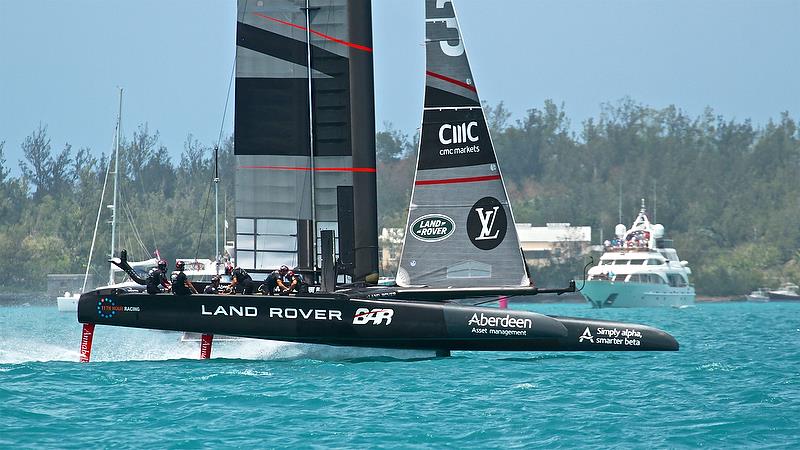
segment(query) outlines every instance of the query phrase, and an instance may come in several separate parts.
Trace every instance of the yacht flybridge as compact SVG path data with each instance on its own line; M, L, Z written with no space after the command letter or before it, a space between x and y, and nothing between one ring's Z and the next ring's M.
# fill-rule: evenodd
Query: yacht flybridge
M627 230L623 224L616 225L614 240L604 242L605 253L601 257L599 264L588 271L588 278L581 292L584 297L595 308L617 307L651 307L666 306L679 307L693 304L695 297L694 288L688 279L691 272L687 262L679 259L670 239L665 238L663 225L650 223L646 213L643 199L642 207L632 226Z

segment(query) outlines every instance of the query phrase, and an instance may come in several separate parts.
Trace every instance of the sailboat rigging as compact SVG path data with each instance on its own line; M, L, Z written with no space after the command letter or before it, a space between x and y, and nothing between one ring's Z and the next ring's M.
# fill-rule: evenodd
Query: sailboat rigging
M531 286L514 228L513 216L464 49L452 0L426 0L427 71L423 128L406 235L396 287L309 293L292 296L131 294L112 289L94 291L81 296L77 319L84 324L81 360L88 361L94 324L203 333L202 357L209 357L213 335L345 346L430 350L445 356L453 350L548 351L641 351L678 350L678 342L666 332L644 325L589 319L549 316L528 311L459 305L453 301L508 294L574 291L574 282L568 288L547 290ZM301 258L300 245L324 237L323 273L330 274L334 236L319 223L337 221L340 256L349 249L344 244L348 219L373 229L360 235L357 228L350 243L354 258L353 278L368 279L373 249L369 241L377 231L374 190L374 146L369 153L357 144L371 128L374 142L374 106L363 86L372 86L370 0L346 0L344 8L328 5L330 16L348 25L349 36L318 32L308 12L300 18L299 0L284 0L249 8L247 1L240 1L237 35L237 90L235 135L237 164L237 262L265 269L280 258ZM267 102L295 95L310 87L320 114L304 117L295 104L280 104L294 110L302 125L330 120L348 134L312 141L304 126L281 124L302 131L283 142L262 133L282 131L271 122L260 123ZM315 217L290 187L308 185L304 173L317 173ZM316 83L301 78L264 76L263 66L278 59L284 74L313 73ZM322 38L302 60L276 43L298 49L300 30L309 43L312 34ZM298 150L307 139L316 146L312 158ZM293 200L289 205L263 195L277 191ZM127 269L125 258L116 258L113 263ZM350 219L340 214L351 202ZM324 56L312 71L310 65L320 54ZM270 177L256 175L258 170L269 170ZM345 85L350 90L346 98L340 94ZM326 109L318 107L326 94ZM349 110L344 126L341 114ZM324 116L333 109L338 115Z
M113 155L109 160L101 192L99 204L83 281L80 293L72 293L67 292L61 296L57 297L57 305L60 312L72 312L77 311L79 297L81 293L86 292L92 260L94 253L101 216L104 209L110 210L109 224L111 225L111 237L108 257L113 257L116 253L117 242L119 237L117 233L119 197L119 157L121 141L121 134L123 89L119 88L118 112L113 141ZM115 274L121 269L110 263L106 286L114 286L138 289L138 282L125 282L118 284L115 279ZM156 259L149 259L130 263L135 268L143 268L155 265ZM111 204L106 205L106 190L111 174L113 183ZM129 209L125 205L125 211L137 240L142 246Z

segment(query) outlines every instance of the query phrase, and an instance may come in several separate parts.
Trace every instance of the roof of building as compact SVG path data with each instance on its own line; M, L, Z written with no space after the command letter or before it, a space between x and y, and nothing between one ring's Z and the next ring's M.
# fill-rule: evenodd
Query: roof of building
M519 238L521 242L561 242L565 241L580 242L591 242L591 226L573 226L569 223L547 223L545 227L535 227L530 223L517 223L516 227Z

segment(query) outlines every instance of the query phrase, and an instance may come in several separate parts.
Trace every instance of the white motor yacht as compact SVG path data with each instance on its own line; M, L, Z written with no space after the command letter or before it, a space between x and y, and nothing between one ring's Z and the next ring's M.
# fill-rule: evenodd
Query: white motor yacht
M694 304L695 290L688 278L691 272L687 262L679 260L676 250L672 246L672 242L664 237L664 227L660 224L651 224L647 216L643 199L642 207L631 228L627 229L623 224L616 225L616 239L604 243L605 251L598 265L589 269L586 283L581 292L583 297L595 308L617 307L680 307Z

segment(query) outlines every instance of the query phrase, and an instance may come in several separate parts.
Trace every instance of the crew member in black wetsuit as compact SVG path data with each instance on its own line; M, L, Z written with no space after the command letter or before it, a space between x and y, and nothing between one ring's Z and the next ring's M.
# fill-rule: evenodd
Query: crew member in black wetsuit
M244 269L237 267L231 272L231 282L230 287L234 293L240 293L245 295L249 295L253 293L253 281L249 274Z
M270 295L283 294L287 287L285 283L285 277L288 272L289 274L289 269L286 265L282 265L279 269L270 273L259 288L259 292L263 294Z
M176 261L176 267L177 273L172 273L172 292L176 295L189 295L193 293L197 294L197 291L189 280L184 272L185 265L184 261Z
M298 293L303 292L303 277L299 274L292 271L288 271L284 278L284 283L286 286L285 294Z
M211 280L211 284L205 287L204 292L204 294L218 294L219 292L219 286L220 278L217 274L217 276L214 276Z
M166 290L170 290L170 283L167 279L166 275L167 267L167 262L164 260L159 260L157 266L149 271L146 281L146 289L148 294L157 294L162 292L161 285Z

